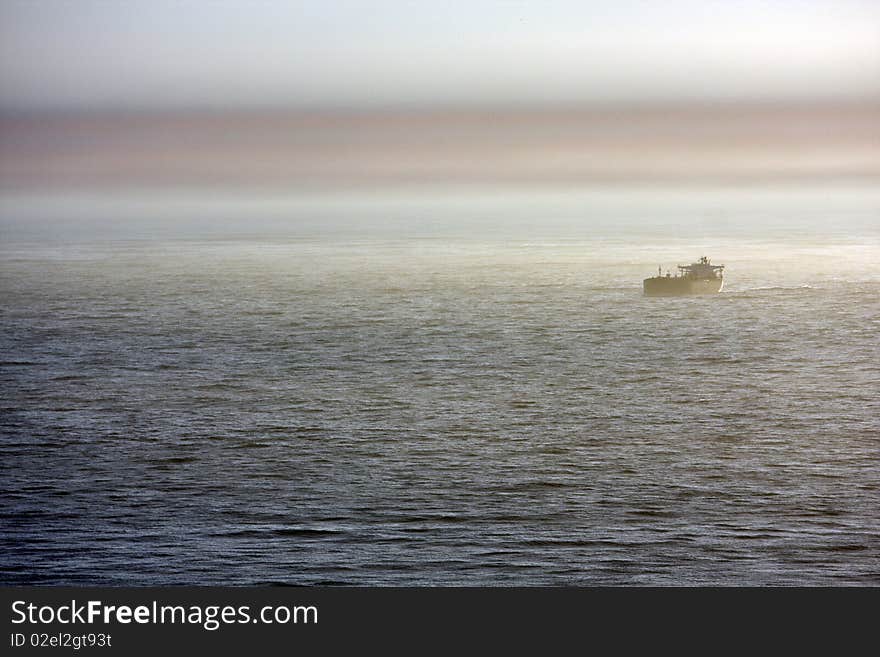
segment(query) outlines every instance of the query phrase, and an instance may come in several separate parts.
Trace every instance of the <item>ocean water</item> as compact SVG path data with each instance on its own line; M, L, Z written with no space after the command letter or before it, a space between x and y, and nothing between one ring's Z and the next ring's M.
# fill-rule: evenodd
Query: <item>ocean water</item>
M377 198L285 203L192 201L7 200L0 207L0 583L9 584L669 585L880 585L880 202L818 193L682 197L612 192L554 202L552 195L388 201ZM713 297L658 299L641 295L641 279L704 255L727 266L725 291Z

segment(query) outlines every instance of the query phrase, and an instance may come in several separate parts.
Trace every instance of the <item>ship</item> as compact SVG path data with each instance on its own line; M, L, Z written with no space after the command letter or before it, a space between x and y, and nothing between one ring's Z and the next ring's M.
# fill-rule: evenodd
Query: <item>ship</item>
M649 296L680 296L714 294L721 292L723 285L723 273L724 265L712 265L709 259L705 256L700 258L698 262L687 265L677 265L678 272L675 276L668 272L663 276L661 268L658 268L658 275L644 280L644 295Z

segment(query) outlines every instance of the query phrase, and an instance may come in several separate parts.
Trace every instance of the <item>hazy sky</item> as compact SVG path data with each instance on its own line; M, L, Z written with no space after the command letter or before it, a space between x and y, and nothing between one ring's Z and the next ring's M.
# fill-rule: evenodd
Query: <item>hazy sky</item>
M497 105L675 101L853 99L880 97L880 3L875 0L677 0L541 1L266 0L2 0L0 7L0 100L5 107L185 107L257 105L358 106L458 104Z

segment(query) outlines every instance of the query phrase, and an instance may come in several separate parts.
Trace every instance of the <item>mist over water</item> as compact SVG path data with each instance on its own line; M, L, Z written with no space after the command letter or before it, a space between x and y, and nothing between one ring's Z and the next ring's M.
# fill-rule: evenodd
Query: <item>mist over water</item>
M4 196L0 209L0 483L0 582L47 584L747 584L880 584L880 221L880 204L873 191L791 188L765 193L753 189L678 193L654 189L605 188L581 193L479 191L436 196L363 194L294 197L124 194ZM705 255L727 266L725 290L718 296L670 299L643 298L641 279Z

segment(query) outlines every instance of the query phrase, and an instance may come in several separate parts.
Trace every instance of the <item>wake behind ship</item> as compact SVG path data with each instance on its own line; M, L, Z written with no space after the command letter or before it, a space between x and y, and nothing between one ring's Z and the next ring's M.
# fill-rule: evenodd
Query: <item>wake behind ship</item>
M678 265L678 273L673 277L669 272L664 277L659 268L657 276L645 279L643 283L645 296L682 296L720 293L723 287L723 273L724 265L712 265L708 258L704 256L698 262L683 266Z

